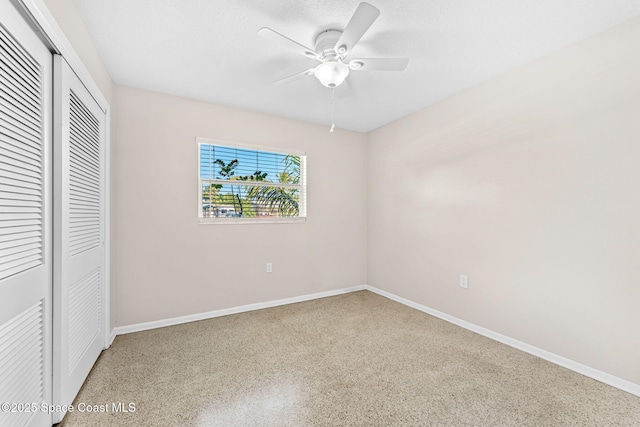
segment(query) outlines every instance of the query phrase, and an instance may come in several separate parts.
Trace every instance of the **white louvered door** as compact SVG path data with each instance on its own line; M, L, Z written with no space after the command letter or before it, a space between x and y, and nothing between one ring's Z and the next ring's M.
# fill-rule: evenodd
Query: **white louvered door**
M52 267L51 180L51 147L52 55L23 18L9 1L0 1L0 403L4 405L0 413L0 426L38 426L51 425L51 417L41 406L51 403L51 276Z
M65 405L71 404L104 346L104 305L105 255L104 251L105 161L105 128L106 116L62 57L55 55L54 60L54 95L55 99L54 118L54 168L56 172L54 180L54 191L58 201L54 213L54 307L61 309L54 311L54 399L56 404ZM54 414L54 421L58 421L65 414Z

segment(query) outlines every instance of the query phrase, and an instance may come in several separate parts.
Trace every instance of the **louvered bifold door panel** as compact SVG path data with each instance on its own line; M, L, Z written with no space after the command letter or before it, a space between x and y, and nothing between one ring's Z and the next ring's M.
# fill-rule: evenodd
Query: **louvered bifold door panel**
M56 307L60 304L60 310L54 313L54 335L60 339L54 348L54 400L57 405L67 405L71 404L102 349L105 341L104 320L104 274L105 256L104 247L105 223L105 129L106 115L70 68L63 58L56 56L54 60L54 82L55 104L59 108L54 135L55 141L54 166L61 174L54 177L55 194L61 194L63 200L56 207L54 218L55 225L54 302ZM58 421L64 414L54 414L54 421Z
M0 403L4 405L0 413L0 426L51 426L51 415L41 407L51 403L51 346L52 311L51 306L52 270L51 147L52 55L16 8L16 2L0 1Z

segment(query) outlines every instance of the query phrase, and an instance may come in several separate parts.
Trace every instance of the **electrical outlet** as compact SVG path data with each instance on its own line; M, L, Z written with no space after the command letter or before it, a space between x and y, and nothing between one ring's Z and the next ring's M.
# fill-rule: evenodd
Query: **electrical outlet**
M271 262L267 262L266 265L266 271L267 273L271 273L272 271L272 264Z
M467 275L460 275L459 283L461 288L467 289L468 287L468 285L469 279Z

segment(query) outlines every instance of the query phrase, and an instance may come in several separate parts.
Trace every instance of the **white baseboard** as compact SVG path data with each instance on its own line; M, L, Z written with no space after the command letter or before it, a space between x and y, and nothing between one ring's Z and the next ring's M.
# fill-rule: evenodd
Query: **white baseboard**
M120 335L218 317L290 304L354 292L363 290L367 290L466 329L571 370L624 391L640 397L640 385L631 382L528 344L447 314L369 285L360 285L351 287L260 303L252 304L156 321L142 323L114 328L110 336L110 343L112 343L116 335Z
M494 340L543 359L624 391L640 397L640 385L631 382L574 361L550 352L517 340L447 314L371 286L365 285L365 289L400 303L418 310Z
M366 286L364 285L357 286L322 292L295 297L259 303L251 304L224 309L172 318L149 322L140 323L126 326L116 327L113 332L114 336L158 328L176 325L190 322L209 319L234 314L301 302L343 294L364 290Z

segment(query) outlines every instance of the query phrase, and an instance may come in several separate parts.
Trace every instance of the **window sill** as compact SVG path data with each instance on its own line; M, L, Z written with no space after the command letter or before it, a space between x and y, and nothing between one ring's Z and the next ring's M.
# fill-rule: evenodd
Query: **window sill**
M211 225L234 224L234 225L241 224L281 224L306 223L306 217L298 217L296 218L265 218L261 219L251 218L198 218L198 225Z

